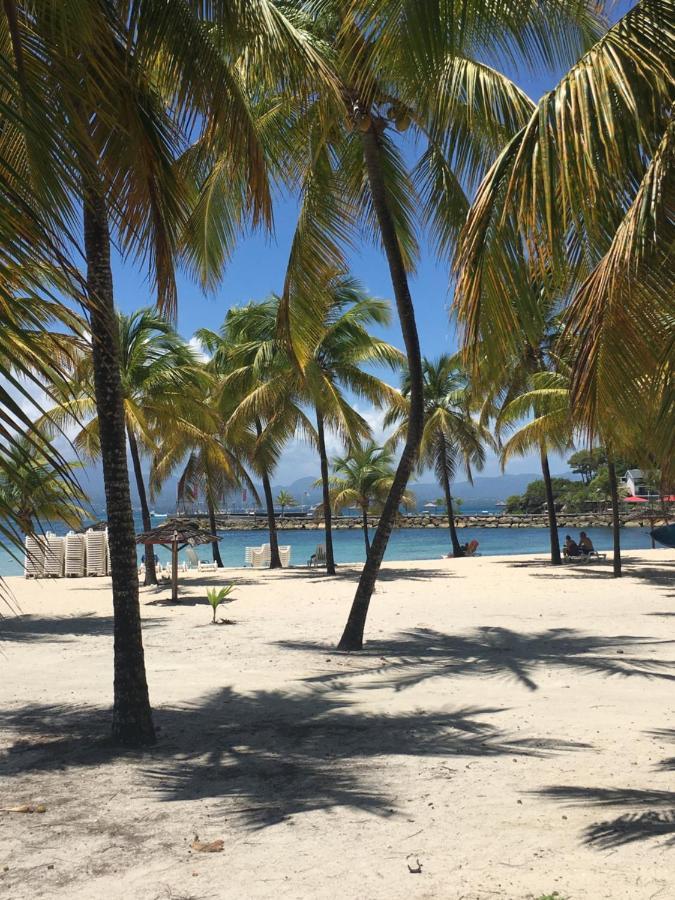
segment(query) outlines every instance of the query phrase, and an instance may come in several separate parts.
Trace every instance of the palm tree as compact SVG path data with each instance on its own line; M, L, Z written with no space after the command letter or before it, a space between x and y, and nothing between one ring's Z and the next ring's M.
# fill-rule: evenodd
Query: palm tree
M177 488L178 503L196 499L200 493L205 497L211 533L217 535L216 507L232 490L245 486L257 501L258 495L246 468L252 457L253 445L252 435L240 432L234 437L224 424L227 413L223 404L222 389L211 375L210 390L206 393L197 385L185 398L185 421L176 421L174 428L163 433L163 438L154 455L151 476L151 489L157 492L169 475L177 469L181 468ZM223 567L218 542L212 541L213 560L219 567Z
M347 456L332 458L333 475L329 479L332 506L337 510L347 507L358 507L361 511L367 557L371 551L368 527L368 514L382 509L390 492L395 476L392 451L370 441L351 446ZM414 499L410 493L406 491L401 500L408 507L414 503Z
M318 448L320 460L326 551L326 571L330 576L335 574L328 467L325 433L327 428L339 434L346 444L369 438L370 430L368 424L345 397L345 390L380 408L392 399L397 393L377 377L362 368L366 365L387 365L393 368L402 364L404 357L400 351L370 333L370 326L389 324L390 312L387 302L368 296L355 279L340 273L317 287L315 298L315 315L321 326L313 331L314 345L303 366L294 366L298 379L297 394L314 407ZM294 337L290 333L286 338L291 345Z
M313 315L315 285L329 272L345 267L344 248L364 234L373 235L386 254L410 375L410 410L407 433L398 466L339 646L347 650L360 649L371 595L401 499L416 461L423 430L423 384L420 347L408 277L417 257L416 220L428 227L442 256L453 244L468 206L462 183L472 185L483 166L493 159L507 135L513 134L527 119L534 105L514 84L485 62L519 46L549 58L569 58L570 46L598 33L594 15L585 4L519 3L517 13L504 4L463 3L460 28L456 28L455 15L445 4L407 3L391 0L345 2L330 0L315 5L314 31L330 50L330 62L341 89L342 104L318 90L311 105L296 116L291 168L301 192L301 210L291 250L282 305L300 367L310 357L317 323ZM422 145L422 154L411 172L395 133L410 129L416 138L406 146ZM580 28L564 31L572 16Z
M674 1L641 0L619 20L538 103L527 123L505 147L481 185L468 217L456 256L458 279L455 301L469 354L479 342L487 346L493 358L516 354L524 336L537 329L542 313L520 286L534 277L541 281L541 300L566 306L564 341L571 368L572 416L591 444L598 435L617 447L638 446L646 456L657 457L666 478L673 470L675 435L671 392L672 368L673 225L668 172L675 144L672 48L675 31ZM638 438L649 412L646 444Z
M253 431L254 441L250 457L251 467L261 479L267 515L270 543L270 568L281 568L271 479L284 445L300 429L311 439L315 438L313 428L299 405L292 365L287 352L285 342L278 337L279 298L273 295L265 301L231 309L218 333L203 328L195 334L212 356L208 367L221 378L221 393L225 428L235 441L249 430Z
M208 378L195 352L177 333L165 318L152 309L141 309L129 315L116 313L125 427L140 505L143 530L148 532L152 527L146 489L141 467L141 453L152 454L156 451L162 433L190 426L189 421L207 390ZM98 458L101 452L99 421L94 393L92 355L87 347L67 382L60 384L59 405L48 414L52 422L62 426L75 424L79 429L73 439L74 448L91 458ZM157 584L152 544L145 547L146 568L145 585Z
M11 510L10 527L17 527L16 537L26 534L35 535L41 525L59 521L73 528L80 527L86 512L82 505L88 501L86 495L72 478L64 478L60 470L52 466L48 458L37 448L33 437L19 436L9 448L0 450L0 509ZM70 470L76 467L77 463L68 463Z
M54 384L66 378L79 349L79 334L83 324L77 315L56 302L35 293L34 273L30 260L22 260L20 271L14 266L5 266L6 259L1 259L0 266L2 273L0 292L0 431L4 437L0 449L0 479L5 487L0 492L0 538L17 553L21 551L26 517L20 513L23 504L17 501L17 492L27 497L30 492L24 491L26 467L33 466L36 458L40 460L40 470L51 472L60 479L64 491L69 490L76 496L78 487L69 464L50 439L47 430L34 420L45 415L45 406L50 405L54 394ZM67 327L71 333L52 330Z
M282 489L277 496L276 501L281 509L281 518L283 518L286 507L293 507L298 504L292 494L284 489Z
M499 418L502 425L508 426L526 417L531 419L510 437L502 449L502 462L515 455L523 455L533 448L552 446L559 450L571 448L574 429L570 371L568 367L561 363L558 372L538 372L531 377L529 389L514 398L501 410ZM620 515L619 489L613 448L606 447L604 452L607 460L609 494L612 509L613 549L613 577L622 576L620 533L621 524ZM544 475L551 528L555 528L555 542L558 547L557 527L550 473L546 464ZM552 561L555 562L552 542Z
M72 232L72 219L81 209L86 275L83 293L91 325L94 380L107 506L115 620L113 736L124 745L152 744L154 736L142 645L133 520L126 457L126 434L110 259L111 227L122 251L147 261L161 309L172 311L176 303L174 261L194 235L189 227L195 184L201 187L199 164L213 150L226 145L233 196L239 187L238 213L228 235L232 240L240 221L249 213L254 223L270 220L271 210L265 155L241 83L241 56L267 82L292 87L314 62L314 79L326 70L301 32L270 0L250 4L232 3L190 7L139 0L131 13L127 2L55 4L49 0L12 0L3 5L1 36L3 67L12 68L4 105L13 111L3 122L2 165L21 201L36 195L49 213L37 251L49 243L60 260ZM175 163L199 128L196 150L179 165Z
M456 531L450 485L455 477L458 465L462 465L470 482L472 481L472 467L481 470L485 461L485 446L494 444L486 428L472 416L472 403L467 375L463 370L457 357L443 354L434 362L424 357L422 362L424 385L424 429L419 453L418 468L420 472L432 467L444 494L453 554L457 558L463 555ZM401 394L394 402L385 420L385 425L402 422L390 440L394 447L400 441L407 424L410 390L409 380L406 372L403 381Z

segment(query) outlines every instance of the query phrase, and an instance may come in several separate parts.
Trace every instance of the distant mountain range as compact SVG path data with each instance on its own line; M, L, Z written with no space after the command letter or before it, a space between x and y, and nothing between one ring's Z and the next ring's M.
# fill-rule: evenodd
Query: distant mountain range
M521 494L531 481L541 478L540 473L533 472L489 477L476 477L473 485L466 481L455 482L452 495L463 500L465 510L493 506L513 494ZM291 493L298 505L313 505L321 502L321 489L314 486L315 477L302 477L289 484L273 485L273 494L275 498L282 488ZM101 511L106 507L101 472L98 467L88 467L77 474L96 511ZM151 501L151 508L161 512L174 512L176 501L176 478L167 481L159 495ZM442 491L434 481L412 483L409 488L416 496L418 509L441 496ZM242 506L242 492L237 492L228 499L228 505ZM132 504L138 507L138 499L132 485ZM249 491L245 505L252 505ZM570 473L560 473L565 477L576 477Z

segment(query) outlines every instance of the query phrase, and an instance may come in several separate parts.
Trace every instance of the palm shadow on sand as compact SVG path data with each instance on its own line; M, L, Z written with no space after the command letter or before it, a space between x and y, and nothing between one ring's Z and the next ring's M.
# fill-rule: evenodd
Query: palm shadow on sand
M200 698L194 704L156 710L156 721L161 730L158 744L145 754L121 753L104 739L110 724L107 711L64 706L28 706L0 714L0 727L19 736L2 757L2 767L9 776L56 773L120 762L133 765L144 783L162 801L212 800L217 810L250 828L268 827L305 812L346 807L384 816L397 814L397 757L431 757L436 764L459 758L540 757L588 747L571 741L506 734L491 720L501 712L499 708L475 707L430 713L364 714L342 696L325 689L295 694L273 691L242 695L226 687Z
M396 640L370 640L358 657L339 655L340 661L355 661L350 669L345 663L339 670L307 678L308 683L341 683L344 688L350 677L372 677L374 687L386 684L400 690L435 677L454 678L464 676L494 677L513 680L530 690L537 690L536 672L554 668L599 675L675 680L675 660L654 658L654 652L664 646L672 646L675 642L626 635L608 636L595 635L568 628L559 628L533 633L524 633L500 627L488 626L475 629L465 634L449 634L426 628L403 632ZM328 646L308 642L281 642L287 648L325 654Z

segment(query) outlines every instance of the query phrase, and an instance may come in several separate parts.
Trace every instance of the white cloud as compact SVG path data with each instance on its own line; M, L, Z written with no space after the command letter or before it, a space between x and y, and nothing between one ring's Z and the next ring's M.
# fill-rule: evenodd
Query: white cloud
M188 342L189 347L196 353L198 357L201 362L207 362L211 357L205 352L203 347L200 341L196 336L192 336Z

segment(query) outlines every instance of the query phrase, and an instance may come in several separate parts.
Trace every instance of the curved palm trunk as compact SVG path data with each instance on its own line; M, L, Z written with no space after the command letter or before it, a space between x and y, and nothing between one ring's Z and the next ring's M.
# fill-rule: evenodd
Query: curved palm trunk
M326 570L328 575L336 575L332 535L332 513L329 488L328 460L326 450L325 442L324 419L317 407L316 411L318 444L320 463L325 530Z
M135 436L131 428L127 427L127 434L141 510L143 530L147 532L152 527L146 492L142 473L139 449ZM145 573L144 586L157 585L154 545L148 543L144 546L145 554Z
M448 522L453 552L453 557L461 557L464 555L459 542L456 530L452 500L449 478L446 471L443 471L442 486L444 491L448 516ZM445 440L443 434L440 435L441 445L441 451L445 459Z
M363 635L371 597L388 542L403 495L416 462L423 429L423 379L419 341L406 270L394 224L387 202L387 192L382 173L380 153L377 134L371 124L367 132L361 134L364 156L371 194L389 267L399 320L406 350L410 381L410 407L406 440L391 488L383 509L371 548L364 566L346 625L338 647L342 650L360 650L363 645Z
M108 522L114 618L114 696L112 730L114 739L127 746L140 746L154 743L155 737L145 669L139 601L135 537L127 467L125 421L119 360L118 331L114 307L112 274L110 264L110 240L105 203L97 185L86 184L83 196L83 225L87 267L87 291L89 301L94 379Z
M367 561L370 554L371 546L369 536L368 515L368 511L367 507L362 507L362 522L366 552L366 559Z
M274 503L269 475L266 468L262 466L261 475L266 506L270 544L270 569L281 568L281 562L279 554L278 539L274 509ZM260 422L256 419L256 432L259 439L262 436L263 430Z
M614 461L608 454L608 470L612 509L613 543L613 577L622 577L621 549L620 548L620 524L619 507L618 486Z
M217 535L217 528L214 504L209 490L207 485L206 498L210 532L213 535ZM213 560L219 568L225 567L224 566L220 553L218 540L211 543Z
M556 511L548 458L546 451L542 447L541 452L541 463L542 471L545 487L550 537L551 561L553 565L561 565L561 560L557 521Z

